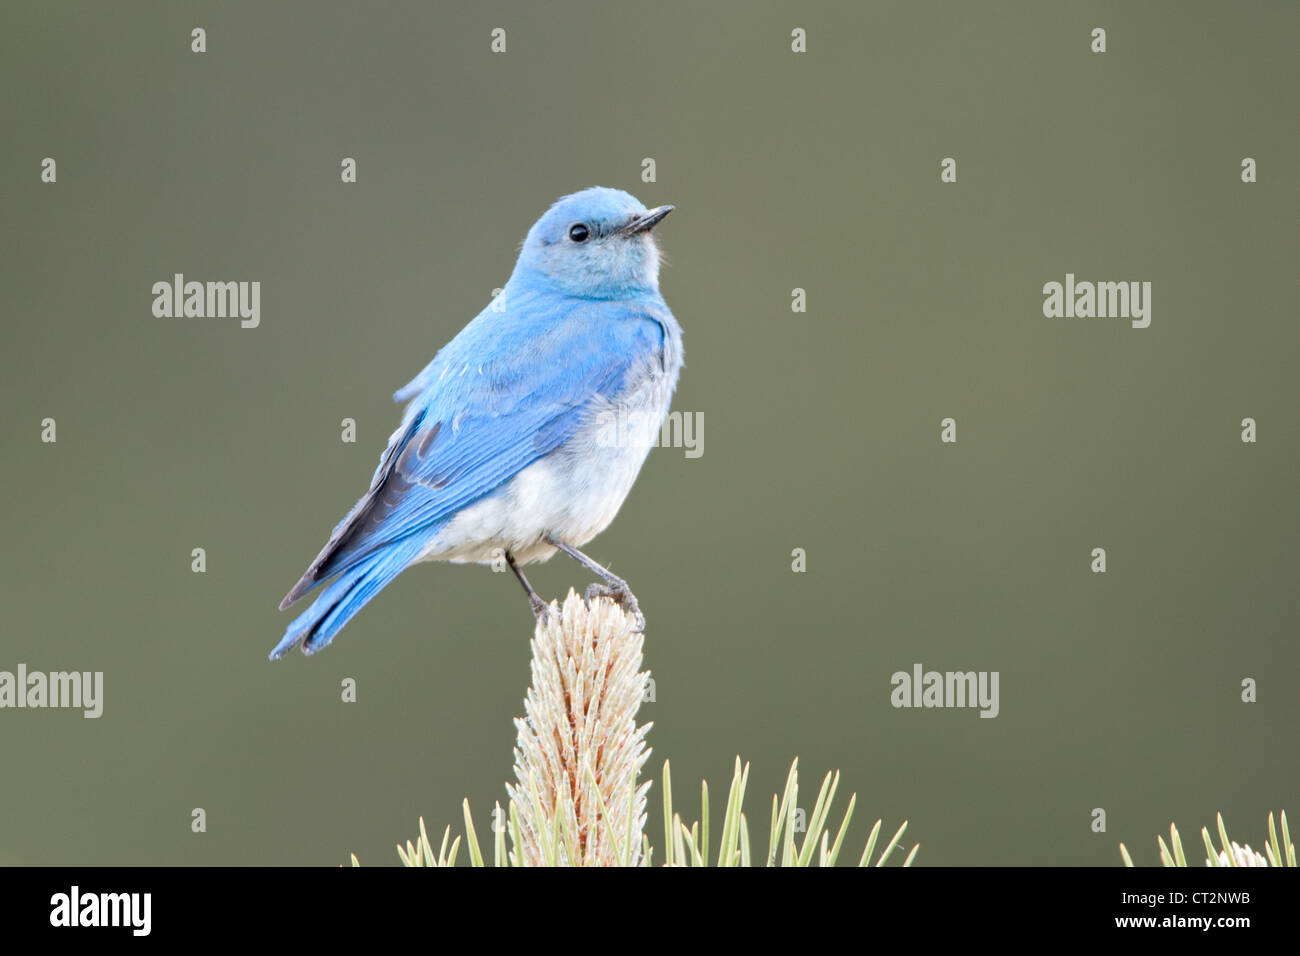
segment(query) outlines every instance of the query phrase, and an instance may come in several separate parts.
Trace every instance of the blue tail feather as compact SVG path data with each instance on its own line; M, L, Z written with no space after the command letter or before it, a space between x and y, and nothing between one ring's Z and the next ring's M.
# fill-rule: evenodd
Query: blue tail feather
M288 627L283 637L269 655L271 660L279 659L300 643L304 653L309 655L325 647L353 616L417 557L426 542L408 538L371 555L343 572L325 588L310 607L296 618Z

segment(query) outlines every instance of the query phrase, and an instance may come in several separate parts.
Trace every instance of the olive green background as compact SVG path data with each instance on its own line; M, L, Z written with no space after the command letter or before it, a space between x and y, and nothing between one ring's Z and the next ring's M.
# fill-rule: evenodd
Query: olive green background
M661 228L664 294L686 331L686 364L674 408L705 417L703 457L655 450L615 524L586 549L631 581L649 617L646 662L656 680L651 777L670 756L679 805L694 813L701 776L722 791L736 753L753 762L750 812L759 819L797 754L809 788L831 767L858 798L853 859L878 815L922 844L918 864L1117 864L1120 839L1147 863L1172 819L1191 837L1221 809L1235 839L1260 847L1269 809L1300 810L1297 596L1296 57L1295 3L935 4L351 4L5 3L1 14L0 409L5 545L0 556L0 670L103 670L106 708L98 721L71 711L0 710L0 861L13 864L340 864L395 864L394 842L458 820L467 795L481 818L502 795L528 675L529 611L513 579L478 566L421 565L400 576L318 657L265 660L289 618L275 607L367 483L400 410L389 399L504 283L525 230L558 195L602 183L679 209ZM1153 324L1043 318L1041 286L1070 272L1082 279L1152 281ZM890 675L917 662L931 670L999 670L1002 714L891 708ZM151 285L178 272L197 280L261 280L262 324L153 317ZM579 566L558 558L532 574L548 597L589 582ZM340 184L342 157L358 159L359 183ZM1089 52L1092 27L1107 28L1109 53ZM940 444L939 421L957 419L959 443ZM1243 156L1259 161L1259 183L1239 181ZM1091 548L1107 548L1109 572L1090 573ZM58 184L39 182L43 157L58 160ZM1244 416L1259 421L1258 444L1239 441ZM207 28L208 52L189 52L192 27ZM939 162L957 158L958 183L940 183ZM488 52L496 26L508 30L508 53ZM1244 677L1258 679L1258 703L1239 701ZM808 53L790 52L793 27L808 30ZM58 444L40 443L44 417L57 419ZM357 444L340 442L342 418L357 419ZM807 573L791 573L791 549L807 548ZM207 573L190 572L193 547L207 549ZM357 703L339 702L343 678L357 680ZM792 288L807 289L807 313L790 311ZM658 182L640 182L642 158L656 159ZM657 782L649 832L662 843ZM207 833L190 832L193 807L207 811ZM1107 810L1107 833L1090 831L1094 807Z

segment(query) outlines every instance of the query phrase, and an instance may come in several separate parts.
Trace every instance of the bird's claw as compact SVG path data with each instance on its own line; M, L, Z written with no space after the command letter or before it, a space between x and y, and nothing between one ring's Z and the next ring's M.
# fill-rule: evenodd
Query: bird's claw
M536 620L540 624L544 626L549 622L549 605L540 599L531 599L530 604Z
M593 583L586 590L584 597L584 603L589 608L592 599L596 597L610 598L620 605L627 614L632 617L634 626L630 629L635 633L644 632L646 620L639 607L638 601L626 584L616 585Z

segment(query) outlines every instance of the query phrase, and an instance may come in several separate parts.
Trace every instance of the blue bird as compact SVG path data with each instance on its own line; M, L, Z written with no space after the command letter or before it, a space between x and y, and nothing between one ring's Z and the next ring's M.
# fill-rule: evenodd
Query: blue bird
M290 624L269 658L278 659L299 644L307 655L324 648L359 610L410 564L428 560L488 563L504 558L527 594L535 616L545 616L547 605L534 591L520 567L564 551L600 578L586 593L616 598L643 628L645 620L627 583L577 549L609 526L631 488L668 411L683 361L682 331L658 290L660 254L651 231L674 207L647 208L627 192L597 186L560 198L529 230L512 273L502 292L393 397L407 406L365 494L334 529L326 545L280 604L282 610L327 581L314 603Z

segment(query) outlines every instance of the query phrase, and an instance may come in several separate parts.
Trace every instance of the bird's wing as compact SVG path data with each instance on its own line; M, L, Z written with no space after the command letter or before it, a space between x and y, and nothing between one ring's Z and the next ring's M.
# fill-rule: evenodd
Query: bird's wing
M327 544L281 604L282 610L322 582L383 547L418 533L429 532L462 508L491 491L572 436L602 401L618 396L633 369L658 362L663 332L654 317L623 313L612 319L593 306L590 315L571 316L558 326L550 323L544 331L500 322L485 344L481 335L457 336L413 382L421 385L381 458L368 491L334 530ZM485 350L495 358L475 365Z

